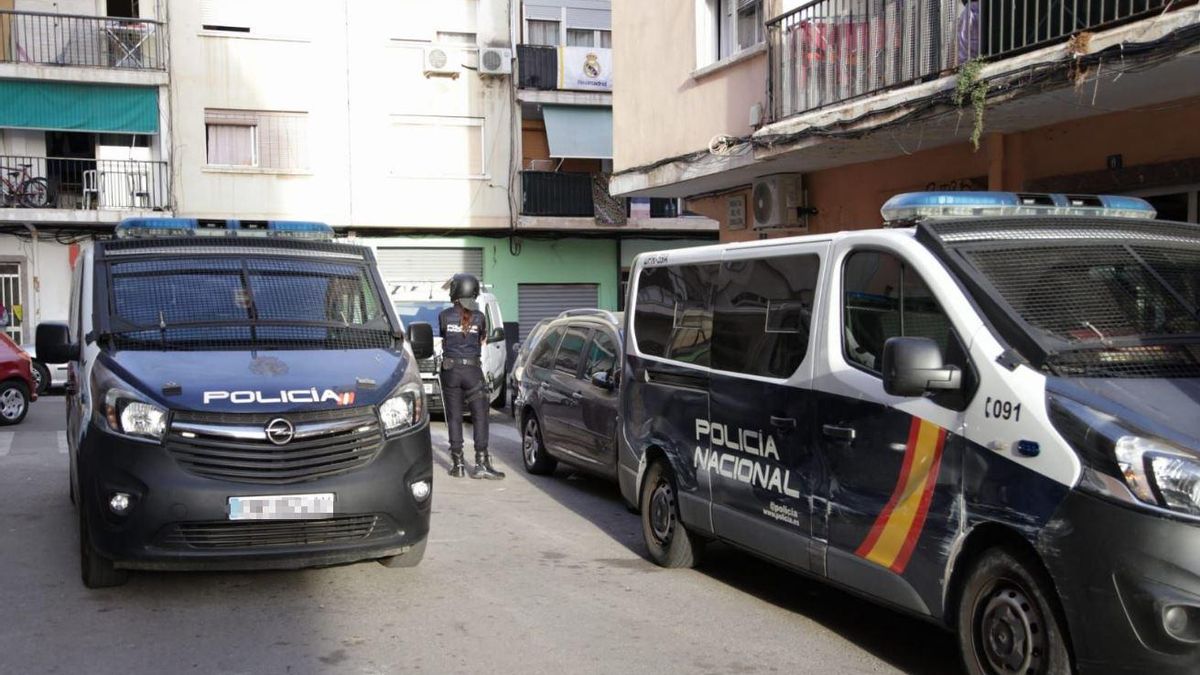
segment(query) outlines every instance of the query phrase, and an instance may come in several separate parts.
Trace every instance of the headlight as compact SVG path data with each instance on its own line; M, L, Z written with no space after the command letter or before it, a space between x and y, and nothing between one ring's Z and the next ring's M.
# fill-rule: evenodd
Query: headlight
M93 368L93 400L99 414L111 432L121 435L146 440L161 441L165 433L167 411L153 403L97 361Z
M1148 504L1166 508L1193 516L1200 516L1200 461L1181 452L1178 448L1162 442L1135 436L1122 436L1115 442L1115 452L1119 467L1129 488L1138 499Z
M424 421L424 397L423 388L420 383L410 383L401 386L395 393L380 405L379 414L385 431L389 436L417 425Z

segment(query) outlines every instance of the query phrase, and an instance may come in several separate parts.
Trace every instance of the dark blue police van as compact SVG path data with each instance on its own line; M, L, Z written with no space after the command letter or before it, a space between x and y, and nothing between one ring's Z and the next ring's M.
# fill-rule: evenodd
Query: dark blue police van
M668 568L695 565L707 541L717 539L956 631L969 673L1200 672L1200 227L1156 220L1148 204L1135 198L998 193L918 193L894 197L883 209L890 228L645 254L632 267L621 392L619 478L624 498L641 509L644 538L652 560Z
M117 226L114 240L98 241L82 253L74 267L68 323L38 325L36 346L45 362L70 364L66 399L71 495L78 511L82 578L87 587L118 586L132 569L169 570L259 569L333 565L375 559L390 566L413 566L422 559L429 527L432 484L431 439L416 360L433 353L430 325L413 325L406 336L393 312L369 249L332 242L332 229L320 223L130 219Z

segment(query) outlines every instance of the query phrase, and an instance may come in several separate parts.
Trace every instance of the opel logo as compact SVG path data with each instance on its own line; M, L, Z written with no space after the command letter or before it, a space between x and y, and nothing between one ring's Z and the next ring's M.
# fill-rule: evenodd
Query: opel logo
M284 445L288 443L293 439L294 433L294 428L291 422L283 418L276 418L269 421L265 428L266 438L275 445Z

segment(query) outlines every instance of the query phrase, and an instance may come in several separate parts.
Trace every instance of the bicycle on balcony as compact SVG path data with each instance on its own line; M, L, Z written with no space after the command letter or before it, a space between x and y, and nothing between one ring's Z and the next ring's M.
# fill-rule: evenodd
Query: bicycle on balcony
M45 178L32 176L29 171L31 164L25 163L20 165L20 170L9 167L0 167L0 207L10 207L45 208L49 202L50 196L49 184Z

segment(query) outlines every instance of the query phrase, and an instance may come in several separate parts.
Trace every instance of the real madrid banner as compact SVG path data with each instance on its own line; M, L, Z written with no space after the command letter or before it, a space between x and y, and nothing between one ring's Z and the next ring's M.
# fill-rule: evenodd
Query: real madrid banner
M611 49L569 46L560 48L558 89L577 90L612 91L612 53Z

